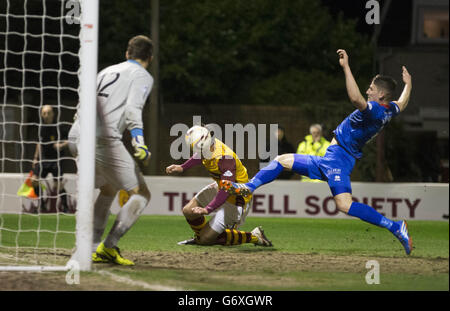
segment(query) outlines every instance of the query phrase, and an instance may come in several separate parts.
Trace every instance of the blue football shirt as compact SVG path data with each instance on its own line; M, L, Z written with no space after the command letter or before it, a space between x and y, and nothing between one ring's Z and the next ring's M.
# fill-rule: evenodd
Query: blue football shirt
M345 149L353 156L359 160L362 156L362 148L369 140L376 136L389 121L400 112L399 107L393 102L389 102L389 108L387 108L374 101L369 101L365 110L361 111L357 109L341 122L333 132L340 145Z

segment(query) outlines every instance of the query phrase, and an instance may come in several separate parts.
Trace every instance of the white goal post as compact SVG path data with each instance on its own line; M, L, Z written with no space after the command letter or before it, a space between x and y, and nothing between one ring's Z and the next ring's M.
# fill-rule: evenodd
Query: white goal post
M28 146L42 141L27 141L22 129L27 126L39 127L39 122L27 122L25 109L35 108L23 101L25 91L30 90L38 94L39 112L44 104L44 91L51 90L57 93L57 109L64 106L60 95L62 91L67 90L78 94L78 106L71 109L78 109L77 114L80 124L80 141L78 147L75 228L72 232L60 230L59 210L51 215L43 215L41 220L39 208L36 217L37 229L29 230L24 229L22 210L17 206L17 217L18 221L13 229L8 228L7 213L9 206L2 206L6 197L18 194L4 193L5 186L0 184L0 271L67 271L75 268L85 272L91 270L92 253L94 185L95 161L96 84L99 20L99 0L1 0L5 3L0 6L0 39L5 41L0 47L0 97L2 101L0 120L0 137L1 143L0 154L1 166L0 174L5 174L9 172L22 173L25 179L28 172L23 171L23 167L30 167L32 160L28 158L25 151ZM70 255L66 263L49 264L45 259L38 258L30 263L20 257L22 236L31 232L37 235L35 245L24 247L33 253L33 248L39 248L40 230L45 234L52 234L55 246L59 234L74 234L75 245L65 249ZM68 55L79 57L79 68L71 71L64 69L64 57ZM63 75L73 75L78 77L78 86L66 87L61 83ZM79 52L64 50L65 39L79 39ZM64 28L70 19L80 31L76 36L64 34ZM28 10L28 3L42 3L41 14ZM51 216L56 220L55 229L50 230L44 229L44 224ZM30 67L30 55L40 58L40 68ZM50 23L59 23L60 32L56 34L45 27ZM10 77L14 72L22 76L18 80L21 85L9 84ZM57 58L53 67L47 68L44 59L48 56ZM9 93L15 92L20 94L16 104L10 104ZM22 51L15 50L13 40L23 40ZM47 84L46 74L55 74L55 84ZM33 40L41 40L40 50L31 49ZM6 148L8 144L15 144L15 154L11 156ZM55 53L50 47L54 38L60 47ZM59 16L45 14L51 9L60 11ZM29 29L36 21L41 23L41 29ZM30 79L39 81L37 86L27 84ZM7 163L15 167L22 167L14 171L9 170ZM14 57L19 58L18 65L11 65ZM19 115L19 120L10 117L13 110L15 115ZM15 10L20 1L21 10ZM6 240L15 235L12 242ZM56 246L49 250L57 251ZM8 251L2 253L2 247ZM32 64L39 66L39 61Z
M93 210L94 188L95 159L96 119L96 86L98 46L99 12L99 0L82 0L82 7L80 41L80 72L79 76L80 84L80 108L79 112L80 126L80 137L78 167L78 201L76 223L76 251L73 258L79 265L80 270L87 271L91 269L91 252L93 236Z

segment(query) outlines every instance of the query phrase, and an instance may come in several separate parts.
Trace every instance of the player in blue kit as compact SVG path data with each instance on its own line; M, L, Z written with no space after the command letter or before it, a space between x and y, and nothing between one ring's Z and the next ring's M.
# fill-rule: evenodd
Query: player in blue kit
M334 137L324 157L295 154L284 154L277 157L267 166L258 172L248 183L242 184L224 180L220 182L219 188L227 191L231 194L245 196L251 194L259 187L276 179L284 169L291 170L301 175L305 175L312 179L319 179L327 181L336 204L338 210L367 222L387 229L394 234L404 247L406 254L410 254L412 250L412 240L409 235L405 221L393 221L383 216L373 208L363 203L353 202L350 176L356 161L362 157L362 148L369 140L376 136L391 119L405 109L409 101L412 86L411 77L406 68L402 66L402 78L405 85L398 101L392 101L396 85L395 80L387 76L378 75L374 77L367 91L367 102L363 97L352 74L348 61L348 56L345 50L340 49L336 52L339 56L339 62L344 72L347 92L350 100L357 109L346 118L334 131Z

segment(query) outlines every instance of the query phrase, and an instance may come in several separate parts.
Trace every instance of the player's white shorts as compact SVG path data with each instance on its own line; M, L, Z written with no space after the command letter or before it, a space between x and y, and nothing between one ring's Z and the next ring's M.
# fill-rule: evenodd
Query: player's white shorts
M117 190L123 189L129 191L145 183L144 179L137 164L122 142L119 140L102 140L98 139L96 145L95 178L95 188L99 188L107 184L111 185ZM77 156L76 144L72 141L69 145L69 149L74 156Z
M220 234L226 229L237 229L244 224L246 216L247 216L251 208L252 200L243 206L237 206L230 203L226 202L220 207L212 213L211 219L209 220L209 224L211 228L215 231ZM201 207L206 207L214 198L218 192L218 186L215 182L203 188L200 192L196 194L195 198Z

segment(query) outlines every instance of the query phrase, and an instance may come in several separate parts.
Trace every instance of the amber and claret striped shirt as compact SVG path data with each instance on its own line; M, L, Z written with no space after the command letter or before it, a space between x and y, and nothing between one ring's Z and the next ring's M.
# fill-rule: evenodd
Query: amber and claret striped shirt
M183 169L186 169L195 165L202 163L205 168L209 171L210 175L218 184L220 180L229 180L234 182L243 183L249 182L248 175L246 167L242 163L233 150L215 137L215 149L210 159L198 159L194 165L185 165L189 162L192 163L194 156L183 164L182 165ZM210 212L221 205L226 201L234 205L243 206L251 200L252 196L244 197L231 195L220 189L215 199L211 202L214 202L213 206L208 205ZM227 198L220 203L221 199L217 197ZM215 206L218 202L219 206ZM227 196L224 195L225 192Z

